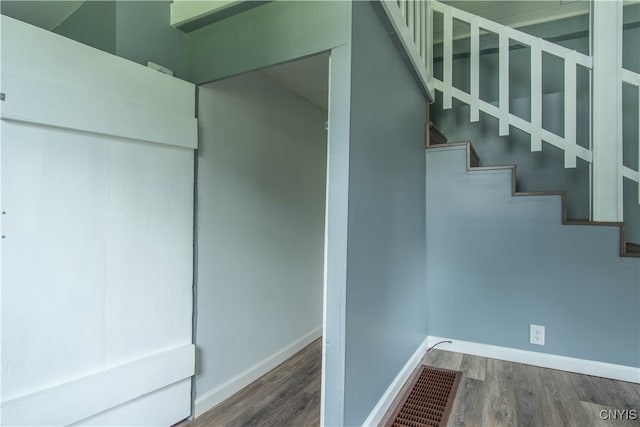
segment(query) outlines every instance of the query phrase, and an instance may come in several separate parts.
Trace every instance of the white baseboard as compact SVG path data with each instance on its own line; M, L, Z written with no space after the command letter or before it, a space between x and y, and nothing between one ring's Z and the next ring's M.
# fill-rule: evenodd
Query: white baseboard
M427 341L427 348L441 341L449 340L453 343L444 343L438 346L438 349L474 355L542 367L619 380L631 382L640 383L640 368L556 355L544 353L491 345L433 336L428 336Z
M194 417L197 417L219 404L280 364L295 354L314 341L322 335L322 327L319 327L290 344L284 348L266 358L237 375L226 382L206 392L195 399Z
M428 338L424 338L426 339L421 343L413 354L403 367L384 393L363 424L363 426L378 426L382 420L383 417L390 407L393 401L400 391L405 383L412 373L420 363L427 349Z

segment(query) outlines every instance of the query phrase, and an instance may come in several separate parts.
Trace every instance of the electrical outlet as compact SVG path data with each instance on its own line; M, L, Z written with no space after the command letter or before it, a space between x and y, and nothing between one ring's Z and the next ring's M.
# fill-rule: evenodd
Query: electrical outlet
M530 327L530 343L538 345L545 345L545 327L543 326L531 324Z

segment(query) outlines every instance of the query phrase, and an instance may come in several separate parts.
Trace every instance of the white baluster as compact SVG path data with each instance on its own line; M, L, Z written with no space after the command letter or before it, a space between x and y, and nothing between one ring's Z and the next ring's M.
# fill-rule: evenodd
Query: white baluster
M414 14L415 10L414 9L415 1L409 0L407 3L407 8L406 6L407 14L406 19L407 25L409 32L414 39L415 41L414 34L415 29Z
M537 152L542 150L542 140L541 136L542 126L542 53L539 39L531 45L531 143L531 152Z
M419 36L420 44L419 48L421 57L425 62L426 58L426 51L427 47L426 45L427 41L426 32L427 28L426 25L427 11L427 7L426 0L420 0L420 38Z
M420 51L421 42L421 32L422 30L420 25L421 23L421 8L422 0L414 0L414 23L415 33L414 38L418 51Z
M444 26L444 49L443 80L444 84L443 99L443 108L448 109L452 108L452 95L453 73L452 67L453 55L453 51L452 47L453 41L453 20L451 8L446 8L443 14Z
M470 93L471 97L470 112L470 122L476 122L479 120L480 78L479 57L480 53L479 32L479 23L477 17L470 22L471 38L470 50L471 48L470 57Z
M576 168L576 59L573 51L566 53L564 60L564 127L564 139L565 143L564 154L564 164L565 168Z
M430 0L425 0L426 12L426 37L425 41L426 61L427 74L431 80L433 77L433 2Z
M508 29L504 28L499 34L499 109L500 113L499 122L499 136L505 136L509 134L509 40Z

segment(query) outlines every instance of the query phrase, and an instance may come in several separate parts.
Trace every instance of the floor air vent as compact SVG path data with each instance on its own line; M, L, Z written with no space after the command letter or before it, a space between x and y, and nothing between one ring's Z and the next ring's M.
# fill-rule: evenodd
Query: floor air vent
M461 373L449 370L434 368L423 365L414 379L396 413L391 419L388 426L398 427L403 426L415 427L432 426L445 426L454 400Z

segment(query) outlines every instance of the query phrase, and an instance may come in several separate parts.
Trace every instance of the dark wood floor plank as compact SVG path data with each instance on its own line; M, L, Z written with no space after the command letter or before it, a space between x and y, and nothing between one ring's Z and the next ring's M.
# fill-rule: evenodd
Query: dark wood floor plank
M464 354L461 362L459 370L463 372L466 377L479 380L484 382L486 370L486 365L487 359L485 358L467 354Z
M318 339L282 364L249 385L219 405L193 421L182 423L179 427L247 426L255 425L294 426L319 425L321 363L322 361L321 339Z
M595 420L592 425L599 427L636 427L640 426L640 419L634 416L625 415L615 410L619 408L608 407L604 405L597 404L586 402L582 402L585 412L589 414L591 420Z
M581 426L640 427L640 420L602 420L601 410L640 410L640 385L486 358L433 349L425 355L422 362L435 367L463 371L448 425L453 426L532 426ZM318 340L217 407L193 421L181 423L179 427L253 426L294 427L319 426L320 418L321 342ZM411 375L380 424L386 425L413 379Z
M541 383L538 375L535 375L530 366L519 364L514 364L513 367L514 372L513 383L518 421L519 426L524 427L534 427L548 425L552 421L547 417L545 417L544 406L539 392L541 389Z
M536 368L539 372L542 380L545 397L547 401L547 407L552 408L549 412L554 413L554 422L560 425L570 426L579 425L592 425L600 420L595 419L589 411L583 410L582 401L580 395L581 388L576 386L575 379L585 379L589 376L575 374L563 371L550 369Z
M422 363L439 368L444 369L454 370L458 371L462 362L463 354L435 349L431 349L425 356Z
M320 391L309 394L309 399L305 408L297 413L295 417L291 421L293 426L319 426L320 422Z
M640 406L637 396L633 394L633 386L630 390L626 388L627 383L621 385L620 382L609 379L591 376L587 376L584 381L592 383L590 389L592 391L591 395L592 399L591 402L611 406L620 406L628 408L635 406ZM640 387L638 384L636 388Z
M512 363L499 361L494 359L489 359L487 362L487 368L485 373L484 402L482 417L482 425L493 426L515 426L518 424L517 419L515 394L513 386L513 370Z
M464 426L473 427L477 425L477 421L482 419L483 404L483 400L477 397L484 395L484 381L467 377L461 379L455 401L448 422L448 426Z

